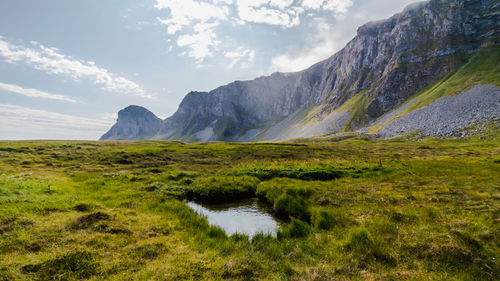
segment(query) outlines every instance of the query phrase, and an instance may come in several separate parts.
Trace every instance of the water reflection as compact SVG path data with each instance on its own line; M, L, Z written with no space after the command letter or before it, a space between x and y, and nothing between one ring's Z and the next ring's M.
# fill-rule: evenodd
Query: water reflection
M240 201L232 203L211 205L205 204L201 204L191 201L187 203L189 207L201 215L205 216L211 225L215 225L224 230L229 236L236 233L245 234L252 238L255 234L260 233L269 234L275 236L276 232L279 227L279 223L273 216L269 214L269 209L256 199L249 199L251 200Z

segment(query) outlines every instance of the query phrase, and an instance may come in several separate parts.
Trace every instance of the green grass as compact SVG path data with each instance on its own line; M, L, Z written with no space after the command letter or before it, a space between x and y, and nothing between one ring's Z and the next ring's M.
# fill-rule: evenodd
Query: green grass
M367 124L367 119L366 115L367 109L372 100L372 99L367 96L368 89L366 89L361 91L356 95L347 101L338 109L335 111L341 111L348 110L350 114L349 119L344 126L343 131L352 131L353 128L358 128Z
M236 175L246 175L255 177L261 180L269 180L275 178L288 178L299 179L308 181L313 180L325 181L339 178L347 174L346 171L332 167L323 167L311 165L290 165L288 166L271 164L265 165L260 164L258 165L254 165L239 167L235 172Z
M54 259L48 260L42 263L33 265L29 264L22 267L21 271L26 274L27 277L33 277L37 280L79 280L86 279L98 273L99 263L95 254L84 251L78 251L70 253L58 257Z
M259 181L255 178L247 176L235 177L220 176L216 177L199 178L190 186L185 188L185 194L188 199L201 201L209 203L219 203L231 201L235 201L248 198L255 196L255 193L258 182Z
M248 144L214 143L191 144L157 141L125 142L39 141L0 142L0 280L360 280L497 280L500 273L500 225L500 144L497 131L487 136L445 140L429 139L412 143L404 139L372 140L354 136L298 140L288 143L256 143ZM226 202L256 196L285 221L276 237L260 234L250 239L244 235L228 235L191 210L183 200L188 199L210 202Z

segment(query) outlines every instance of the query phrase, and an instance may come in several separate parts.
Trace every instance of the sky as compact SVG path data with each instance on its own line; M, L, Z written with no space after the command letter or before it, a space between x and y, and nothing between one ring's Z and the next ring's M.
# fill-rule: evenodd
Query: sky
M416 0L72 0L1 0L0 5L0 140L37 139L67 139L96 140L115 123L118 111L132 104L146 107L162 119L173 114L185 95L191 91L208 91L236 80L249 80L276 72L289 72L300 71L334 54L355 36L357 28L366 22L388 18Z

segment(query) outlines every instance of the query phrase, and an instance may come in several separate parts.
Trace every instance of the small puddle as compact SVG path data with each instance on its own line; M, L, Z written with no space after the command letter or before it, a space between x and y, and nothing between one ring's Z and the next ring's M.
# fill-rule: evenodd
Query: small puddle
M191 201L187 203L189 207L200 215L205 216L210 224L217 226L224 230L229 236L236 233L248 235L251 239L257 233L269 234L276 237L276 232L280 225L280 222L269 213L270 210L255 198L231 203L219 204L202 204Z

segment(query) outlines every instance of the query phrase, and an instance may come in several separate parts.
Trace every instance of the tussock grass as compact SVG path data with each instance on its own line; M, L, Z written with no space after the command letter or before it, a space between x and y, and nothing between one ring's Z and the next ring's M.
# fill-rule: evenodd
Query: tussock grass
M258 182L259 181L255 178L247 176L237 177L217 176L215 177L201 178L195 181L191 186L186 188L186 196L187 198L211 203L236 201L242 199L253 197L255 193Z
M157 141L135 142L27 141L19 142L0 142L0 280L329 280L417 280L496 280L499 274L500 240L498 228L500 171L498 131L480 138L438 140L434 138L412 143L404 139L376 140L353 136L320 140L297 140L292 143L268 143L242 144L220 143L190 144ZM250 239L240 234L229 236L190 209L182 200L190 198L211 202L224 202L254 196L267 203L273 212L286 219L277 237L259 234Z

